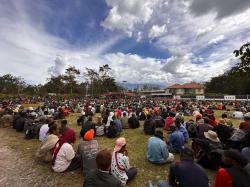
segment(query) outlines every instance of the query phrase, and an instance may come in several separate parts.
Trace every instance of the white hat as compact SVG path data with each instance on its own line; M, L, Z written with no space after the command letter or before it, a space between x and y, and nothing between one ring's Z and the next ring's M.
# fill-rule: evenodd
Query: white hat
M211 130L207 131L209 132L204 132L204 136L208 139L214 142L220 142L219 137L218 139L217 133Z

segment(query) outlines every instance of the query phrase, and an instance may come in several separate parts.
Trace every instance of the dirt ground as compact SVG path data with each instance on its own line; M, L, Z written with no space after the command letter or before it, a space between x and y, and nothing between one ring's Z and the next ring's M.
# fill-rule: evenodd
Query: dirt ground
M83 179L79 173L75 172L70 173L66 174L59 174L52 172L49 168L49 164L41 163L35 159L33 155L34 147L34 141L28 141L23 139L23 134L16 133L13 129L0 129L0 135L1 139L0 144L0 187L41 187L64 186L82 186ZM19 144L22 144L27 147L25 153L20 150ZM36 144L37 147L37 141Z

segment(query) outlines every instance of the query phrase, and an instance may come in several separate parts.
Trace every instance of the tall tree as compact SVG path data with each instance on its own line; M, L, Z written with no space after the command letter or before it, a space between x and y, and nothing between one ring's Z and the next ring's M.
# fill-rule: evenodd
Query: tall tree
M65 82L67 87L68 85L70 89L70 92L72 95L73 91L73 90L76 86L77 88L77 83L76 79L79 74L80 76L80 70L75 68L74 66L70 66L70 67L66 69L65 74L64 76L63 74L63 79Z
M2 76L0 76L0 92L4 93L19 94L21 90L22 91L25 87L25 83L26 84L24 80L22 79L24 78L14 76L10 74L6 74Z

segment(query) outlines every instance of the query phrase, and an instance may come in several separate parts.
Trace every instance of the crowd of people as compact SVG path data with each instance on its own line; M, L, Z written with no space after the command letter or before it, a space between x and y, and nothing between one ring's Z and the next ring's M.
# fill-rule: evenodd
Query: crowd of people
M247 102L233 102L181 101L158 98L146 98L132 97L130 98L102 99L85 99L81 98L71 99L33 98L30 102L43 102L38 108L24 108L22 100L12 99L0 101L0 128L12 127L18 132L23 132L26 139L38 138L41 143L35 153L37 160L50 163L54 172L66 172L81 169L84 177L84 186L89 187L113 187L125 186L128 182L136 177L138 169L130 165L127 147L127 141L122 135L129 129L140 129L146 136L150 136L147 143L147 151L145 155L149 163L161 166L170 163L168 181L158 181L158 187L178 186L183 187L191 186L202 187L209 186L209 180L204 168L217 171L214 187L250 187L250 108ZM101 150L95 137L104 136L114 139L115 146L112 152L107 149ZM80 133L69 127L67 117L72 113L81 113L75 123L81 127ZM75 151L73 147L79 134L82 140ZM237 128L232 121L233 117L242 121ZM221 116L216 118L215 113L218 109L224 111ZM189 116L190 120L186 121L184 116ZM148 186L154 186L150 180ZM175 159L179 153L180 160Z

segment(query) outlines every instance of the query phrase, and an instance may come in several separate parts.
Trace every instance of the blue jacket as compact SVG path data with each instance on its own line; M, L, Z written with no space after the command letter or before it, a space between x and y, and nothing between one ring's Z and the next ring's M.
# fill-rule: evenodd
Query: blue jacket
M184 137L185 143L187 143L189 138L189 135L187 130L184 125L181 125L179 129L177 130L181 132L182 132L182 133Z
M167 159L169 156L169 154L166 143L164 141L157 137L150 137L148 141L148 145L147 158L150 162L158 164L165 163Z
M169 138L169 142L168 142L171 147L172 148L174 152L181 152L184 146L185 142L184 137L182 132L178 131L174 131L170 136Z

